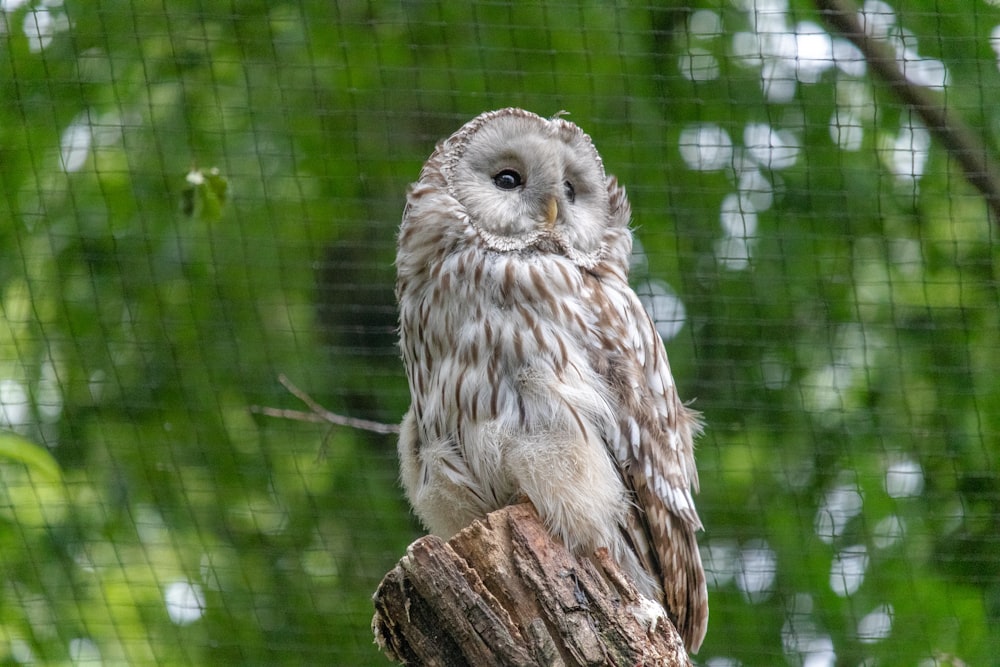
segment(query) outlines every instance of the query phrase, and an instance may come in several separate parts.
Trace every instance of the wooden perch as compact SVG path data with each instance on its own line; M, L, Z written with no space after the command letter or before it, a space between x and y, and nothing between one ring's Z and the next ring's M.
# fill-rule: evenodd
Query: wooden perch
M408 665L567 665L629 665L691 667L681 639L659 605L642 597L603 549L591 559L578 559L550 536L530 503L504 508L469 526L447 542L430 535L413 542L395 568L384 577L373 597L376 611L372 624L377 644L389 658Z

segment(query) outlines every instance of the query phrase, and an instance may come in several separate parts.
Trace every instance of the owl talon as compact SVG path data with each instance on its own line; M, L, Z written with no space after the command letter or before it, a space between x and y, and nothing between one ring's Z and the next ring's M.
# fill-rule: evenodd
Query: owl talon
M648 634L652 635L656 633L661 623L667 620L667 615L665 610L662 605L650 599L640 595L638 603L631 608L633 614L645 628Z

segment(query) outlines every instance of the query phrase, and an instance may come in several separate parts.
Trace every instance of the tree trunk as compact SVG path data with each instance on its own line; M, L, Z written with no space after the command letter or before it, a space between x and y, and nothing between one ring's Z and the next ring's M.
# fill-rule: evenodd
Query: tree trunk
M658 603L642 598L603 549L591 559L578 559L549 535L530 503L504 508L469 526L446 543L431 535L415 541L394 569L385 576L374 595L375 613L372 624L377 644L390 659L410 665L655 665L667 667L691 667L681 639Z

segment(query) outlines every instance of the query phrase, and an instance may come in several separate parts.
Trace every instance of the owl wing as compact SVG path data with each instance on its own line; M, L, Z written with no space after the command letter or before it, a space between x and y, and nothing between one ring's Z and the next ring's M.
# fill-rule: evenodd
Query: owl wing
M661 339L638 298L626 285L617 289L608 285L607 299L597 299L613 311L601 314L609 320L600 328L610 333L617 330L619 337L608 336L595 354L594 364L609 386L612 399L619 408L618 430L607 439L609 448L621 467L625 485L634 495L634 506L624 528L626 541L631 545L643 566L662 587L662 602L689 649L697 652L706 631L708 614L706 582L695 535L702 525L695 508L692 493L698 489L698 479L693 456L693 438L701 429L699 416L679 401Z
M693 440L701 430L700 415L680 402L662 341L653 322L627 281L627 263L631 248L631 234L627 231L628 207L623 190L609 178L613 217L606 238L609 248L608 261L592 273L591 291L598 309L598 345L591 355L594 366L604 378L619 412L618 430L608 437L608 448L621 466L625 485L634 495L634 505L623 531L643 566L662 587L664 605L690 651L697 652L705 635L708 617L707 587L695 533L702 528L691 493L698 491L698 476L694 461Z

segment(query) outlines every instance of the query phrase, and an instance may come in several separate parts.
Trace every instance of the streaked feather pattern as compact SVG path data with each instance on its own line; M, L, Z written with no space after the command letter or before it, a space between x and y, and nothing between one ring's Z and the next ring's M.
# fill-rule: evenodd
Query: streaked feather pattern
M403 484L416 513L430 530L445 537L523 495L532 501L550 529L570 548L585 555L605 546L647 595L662 602L691 651L699 649L708 623L707 589L694 533L702 527L691 494L699 488L692 441L700 430L699 418L679 400L661 339L627 280L631 250L630 209L624 189L604 173L602 161L587 135L566 119L545 119L520 109L505 109L478 116L437 146L409 193L398 240L397 295L400 311L400 343L413 401L402 425L399 447ZM505 169L515 175L497 179Z

